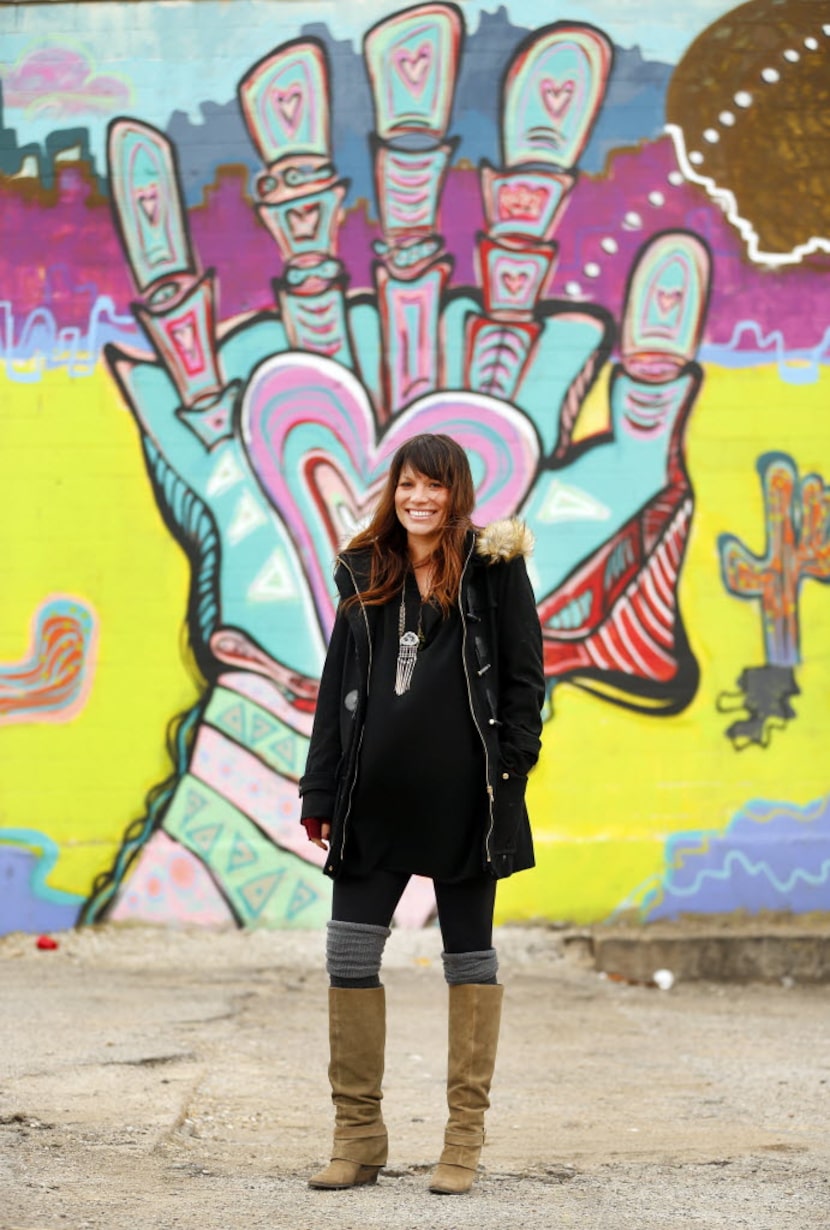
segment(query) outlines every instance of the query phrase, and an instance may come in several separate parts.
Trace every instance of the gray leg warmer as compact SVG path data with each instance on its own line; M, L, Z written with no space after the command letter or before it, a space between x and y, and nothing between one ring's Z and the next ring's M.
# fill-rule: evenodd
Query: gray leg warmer
M449 985L481 984L497 984L498 961L496 949L492 948L487 950L461 953L441 952L445 979Z
M389 928L375 925L331 920L327 925L326 948L326 965L331 987L352 988L371 988L380 986L379 974L384 947L390 932Z

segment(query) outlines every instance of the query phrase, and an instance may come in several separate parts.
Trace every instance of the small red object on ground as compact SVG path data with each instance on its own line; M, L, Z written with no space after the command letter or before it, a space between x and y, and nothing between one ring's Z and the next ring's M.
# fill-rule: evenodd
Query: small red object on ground
M36 947L41 950L54 950L58 949L59 945L57 941L48 935L41 935L37 938Z

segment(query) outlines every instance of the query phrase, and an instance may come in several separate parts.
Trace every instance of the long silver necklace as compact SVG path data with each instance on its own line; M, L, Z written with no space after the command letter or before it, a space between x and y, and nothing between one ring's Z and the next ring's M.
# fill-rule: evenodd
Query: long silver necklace
M402 695L409 690L417 661L418 652L423 638L422 627L422 605L419 609L417 631L406 631L406 576L401 591L401 599L398 624L399 641L394 690L396 695Z

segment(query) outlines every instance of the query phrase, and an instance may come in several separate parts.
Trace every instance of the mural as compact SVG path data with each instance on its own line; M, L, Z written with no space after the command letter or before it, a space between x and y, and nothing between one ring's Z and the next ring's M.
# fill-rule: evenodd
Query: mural
M797 263L811 252L830 252L830 163L816 148L830 130L826 40L828 11L813 0L788 0L783 6L774 0L751 0L715 20L689 47L671 81L667 98L667 129L673 136L679 163L688 179L703 186L744 238L749 256L771 266ZM757 171L773 148L778 168L788 185L789 193L769 193ZM817 105L806 110L803 101L811 97ZM791 209L791 200L799 200L799 209Z
M746 804L722 833L679 833L667 843L666 872L645 885L620 909L621 914L636 905L648 920L673 919L689 913L727 913L733 909L737 890L759 910L780 911L783 907L796 914L827 910L827 888L828 800L826 796L803 808L777 802L753 800Z
M799 693L793 670L800 661L799 590L804 580L811 577L824 583L830 582L830 493L817 474L800 481L792 457L774 454L761 457L758 466L763 485L768 527L768 544L764 557L757 557L732 535L722 535L719 542L724 580L728 589L738 597L760 601L765 657L764 666L744 669L738 681L740 692L739 706L747 709L750 717L734 722L727 732L738 747L745 741L767 744L772 728L796 716L788 698Z
M329 889L298 820L297 794L333 610L332 555L366 517L396 445L419 430L449 430L472 458L479 523L517 512L537 537L533 568L551 694L543 755L530 789L539 867L500 889L499 917L580 920L745 909L830 909L826 782L812 751L827 685L822 617L798 594L803 577L828 577L827 432L822 433L830 320L823 319L830 229L824 198L788 223L744 169L762 118L769 143L794 165L794 200L825 174L819 137L830 33L808 3L788 7L775 50L755 37L768 0L702 14L688 48L667 31L648 57L623 39L610 4L535 27L523 4L372 3L368 28L315 3L228 9L210 0L199 5L199 30L223 26L221 63L196 34L195 5L77 5L83 37L61 36L38 4L3 41L0 186L3 196L3 527L8 619L38 607L32 649L0 645L0 712L11 770L0 820L1 931L130 918L282 927L323 925ZM133 60L107 43L126 6L153 46ZM397 913L402 926L432 919L431 886L415 879ZM194 55L166 91L147 84L184 44ZM746 474L759 467L767 510L750 516ZM765 660L758 668L752 625L739 622L760 600ZM770 727L790 720L800 691L800 719L783 744L770 744ZM766 556L745 548L767 516ZM734 749L756 757L749 791ZM723 738L718 711L745 710ZM35 491L42 524L20 516ZM786 116L768 104L779 85Z
M94 647L94 619L91 611L82 603L56 597L41 605L36 614L32 650L26 662L0 665L0 722L49 721L68 721L82 708L91 682Z

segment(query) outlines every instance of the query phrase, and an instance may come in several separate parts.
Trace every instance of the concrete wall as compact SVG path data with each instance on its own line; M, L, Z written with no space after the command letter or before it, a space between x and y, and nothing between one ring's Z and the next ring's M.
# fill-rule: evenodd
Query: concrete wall
M0 931L54 929L107 918L293 927L322 925L329 890L297 825L297 789L332 610L330 563L336 543L365 515L393 447L411 432L445 428L464 442L475 466L481 522L518 511L537 535L532 575L544 629L550 704L542 758L530 790L539 866L501 886L498 919L601 920L621 913L645 920L690 913L830 910L830 781L826 751L830 665L830 372L830 15L821 3L754 0L731 10L714 0L673 7L656 0L543 7L535 0L417 6L289 0L0 5L0 526ZM433 904L428 884L413 882L399 921L423 924Z

